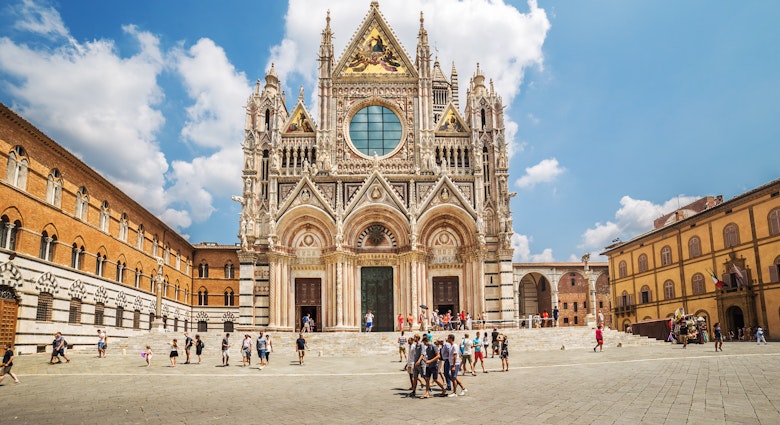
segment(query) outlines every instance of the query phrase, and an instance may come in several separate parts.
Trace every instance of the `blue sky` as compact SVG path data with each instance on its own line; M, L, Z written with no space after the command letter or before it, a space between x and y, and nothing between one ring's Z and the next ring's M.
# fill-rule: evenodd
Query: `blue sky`
M384 0L379 7L413 59L421 9L430 38L445 71L454 60L464 89L478 62L504 99L513 153L510 163L513 199L515 261L577 261L584 252L598 252L615 237L625 240L650 229L653 219L701 196L722 194L726 199L780 177L776 160L780 155L780 2L646 1L528 2L520 1ZM314 111L315 61L327 9L331 10L337 57L368 11L370 1L332 0L196 2L139 0L132 2L5 0L0 8L0 99L193 241L236 242L238 206L229 197L239 193L244 104L254 84L274 62L292 106L303 84L309 109Z

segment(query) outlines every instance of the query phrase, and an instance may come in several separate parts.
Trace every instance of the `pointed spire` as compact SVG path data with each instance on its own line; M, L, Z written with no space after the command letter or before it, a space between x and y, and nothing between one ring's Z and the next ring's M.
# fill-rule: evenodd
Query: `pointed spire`
M472 80L473 91L475 96L482 96L486 94L485 77L480 67L479 63L477 63L477 68L474 76Z

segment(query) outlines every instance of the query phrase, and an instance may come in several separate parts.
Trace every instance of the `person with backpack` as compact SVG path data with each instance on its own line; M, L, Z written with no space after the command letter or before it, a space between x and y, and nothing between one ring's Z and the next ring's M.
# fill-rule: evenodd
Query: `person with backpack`
M186 360L183 364L190 364L190 351L193 345L193 338L189 337L187 332L184 333L185 338L185 342L184 347L186 356Z
M196 354L198 358L198 360L197 364L200 364L202 359L202 352L205 345L199 334L195 334L195 340Z
M302 323L301 332L303 333L310 332L310 326L309 322L310 316L309 314L302 316Z
M70 359L66 356L65 351L67 347L67 342L62 335L61 332L57 332L53 341L53 350L51 358L49 364L62 363L59 356L62 356L69 364ZM55 363L55 357L57 361Z

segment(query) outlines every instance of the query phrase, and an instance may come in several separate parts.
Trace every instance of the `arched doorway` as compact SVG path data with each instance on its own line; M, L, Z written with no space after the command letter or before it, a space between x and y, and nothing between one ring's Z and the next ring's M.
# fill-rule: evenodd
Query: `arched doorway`
M6 343L14 345L16 328L18 313L18 301L15 290L11 287L6 285L0 285L0 345Z
M728 334L728 331L733 331L736 336L738 333L737 331L745 326L744 317L741 307L733 306L726 309L727 327L724 333Z
M521 318L530 314L539 314L546 308L549 312L551 303L550 296L550 287L549 282L542 274L536 273L527 273L521 280L518 286L518 311Z

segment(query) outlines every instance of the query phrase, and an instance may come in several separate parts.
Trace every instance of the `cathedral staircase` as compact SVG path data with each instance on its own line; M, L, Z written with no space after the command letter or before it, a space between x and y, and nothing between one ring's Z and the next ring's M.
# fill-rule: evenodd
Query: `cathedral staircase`
M318 333L303 334L309 347L308 354L315 356L340 356L346 353L364 356L397 354L399 332L345 333ZM595 344L595 330L585 327L560 327L558 328L524 329L498 329L508 337L510 352L557 350L576 350L591 349ZM182 332L151 332L145 335L132 337L121 341L113 341L117 344L109 347L113 353L138 354L149 344L156 354L167 354L171 340L176 337L180 347L183 347L184 337ZM613 330L604 331L605 347L630 347L666 344L657 340ZM298 334L289 332L271 332L274 352L292 355ZM220 348L224 332L211 331L200 334L205 344L203 356L211 359L220 357ZM231 347L230 351L235 363L240 361L240 348L245 332L232 332L230 339ZM445 339L448 334L453 333L458 344L466 332L473 338L476 330L462 331L433 331L434 339ZM254 345L258 332L249 333L253 340L253 357L257 357ZM406 336L413 335L420 332L406 332ZM492 329L478 331L482 334L486 331L490 334ZM194 337L195 332L190 332L190 336Z

